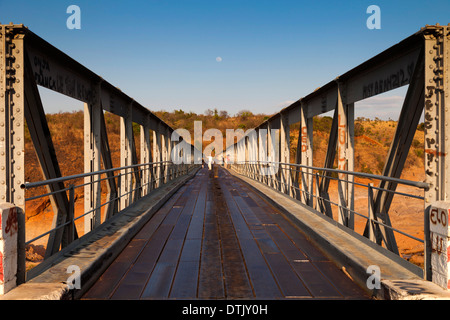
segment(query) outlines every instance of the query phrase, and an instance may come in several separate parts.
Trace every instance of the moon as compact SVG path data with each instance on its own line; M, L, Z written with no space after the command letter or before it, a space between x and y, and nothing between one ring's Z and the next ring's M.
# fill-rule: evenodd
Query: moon
M222 58L219 56L220 57L216 57L216 61L218 62L222 62Z

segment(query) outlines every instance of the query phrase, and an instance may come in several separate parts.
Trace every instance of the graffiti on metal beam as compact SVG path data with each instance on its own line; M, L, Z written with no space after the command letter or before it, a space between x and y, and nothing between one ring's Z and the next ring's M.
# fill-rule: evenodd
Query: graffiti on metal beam
M85 102L89 102L94 101L95 96L95 92L90 84L86 83L71 73L63 70L59 66L53 65L51 61L44 57L37 55L35 55L29 58L32 66L36 83L41 86L60 93Z
M304 125L301 129L301 152L306 152L308 149L308 138L307 127L305 126Z
M363 86L363 99L400 87L408 84L412 76L414 69L414 62L407 65L406 71L402 68L382 79L377 80L364 85Z

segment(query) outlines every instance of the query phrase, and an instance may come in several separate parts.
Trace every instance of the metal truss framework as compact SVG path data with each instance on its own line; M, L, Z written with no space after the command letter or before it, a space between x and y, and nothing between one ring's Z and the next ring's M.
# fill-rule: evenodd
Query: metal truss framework
M143 164L170 160L170 153L175 142L171 140L173 129L147 109L118 89L32 32L22 25L0 25L0 201L12 203L25 210L25 191L21 186L25 181L25 158L24 133L25 121L28 126L36 154L42 170L44 181L61 177L61 173L38 89L41 86L78 100L84 102L84 173L96 172L102 169L112 169L111 155L103 112L107 111L120 117L120 165L124 167L139 163ZM169 179L173 173L170 166L151 166L150 170L141 171L130 168L121 170L122 177L117 184L112 172L107 173L108 204L105 208L106 217L112 216ZM71 225L57 228L70 220L69 200L66 192L58 192L50 196L52 207L55 214L52 229L47 246L46 257L51 256L76 238L77 234ZM100 225L100 211L99 207L101 195L99 175L85 176L84 199L85 212L93 212L85 217L85 233ZM133 123L140 125L140 159L137 159L132 127ZM64 182L47 185L48 193L64 189ZM153 134L153 144L149 135Z
M316 90L285 108L255 128L256 134L248 134L225 152L237 151L237 162L266 161L268 146L261 148L270 138L262 135L270 134L270 129L279 129L279 154L272 161L289 164L289 126L299 122L300 126L295 164L312 167L313 117L334 110L332 126L329 138L324 168L332 168L336 160L339 170L354 171L354 110L356 102L409 84L408 89L398 121L398 125L387 156L382 174L386 177L400 178L411 144L422 114L424 114L425 136L425 166L426 182L430 187L425 192L425 210L433 201L450 199L449 168L450 162L447 155L450 149L449 139L450 103L450 24L446 26L428 26ZM280 191L288 193L310 206L314 206L324 214L331 216L331 206L323 199L328 199L329 173L323 172L322 178L314 178L311 169L302 168L300 173L290 174L290 170L282 170L284 165L280 164L274 179L254 172L253 177L271 185ZM398 255L398 248L392 229L384 226L391 226L389 211L393 196L390 190L395 191L398 183L382 181L379 187L386 190L373 192L373 199L369 199L371 204L371 215L380 223L375 225L368 222L363 234ZM339 173L339 223L354 229L354 218L352 213L354 202L353 175ZM314 185L321 198L314 200L311 196ZM302 186L301 191L290 186Z
M426 26L426 27L376 56L333 80L274 115L255 129L256 134L247 136L233 146L240 162L269 159L266 150L280 150L277 154L269 154L271 161L283 163L273 175L276 179L261 174L264 166L250 167L252 176L292 196L330 216L332 211L327 202L329 183L326 171L321 178L313 177L311 169L305 168L293 174L285 170L290 159L290 126L299 122L300 126L295 164L313 167L313 117L334 110L333 120L324 167L332 169L336 160L340 170L354 171L354 110L356 102L409 84L397 126L382 174L387 177L400 178L420 117L424 113L425 139L425 166L426 182L430 186L425 192L425 209L433 202L450 199L450 186L448 180L449 121L450 63L450 26ZM129 96L21 25L0 25L0 201L12 203L25 209L25 190L20 187L25 181L25 160L24 129L26 121L45 180L59 178L61 174L37 85L41 86L84 102L84 153L85 173L112 168L111 158L103 112L108 111L120 117L121 168L140 163L168 161L174 143L171 139L173 129ZM121 199L111 202L105 210L108 216L112 216L152 189L167 181L172 173L170 167L157 166L146 172L140 173L131 168L123 169L124 178L117 182L109 175L107 181L108 199ZM367 224L364 234L398 255L398 249L393 230L384 226L390 226L389 210L393 195L388 191L396 189L397 183L384 181L380 185L385 191L374 191L370 211L372 216L379 224ZM50 196L55 215L52 232L49 237L46 256L50 256L78 236L70 226L54 229L67 222L71 214L70 201L64 191ZM354 227L353 207L354 201L353 175L340 173L339 187L339 222L350 228ZM85 219L85 231L89 231L100 223L98 206L101 197L99 177L95 175L85 176L85 212L93 211ZM141 126L140 159L137 159L132 128L133 122ZM47 186L49 193L64 189L63 183L54 183ZM312 188L316 188L322 196L319 200L311 198ZM274 136L272 129L278 129L278 137ZM302 185L301 190L290 188Z

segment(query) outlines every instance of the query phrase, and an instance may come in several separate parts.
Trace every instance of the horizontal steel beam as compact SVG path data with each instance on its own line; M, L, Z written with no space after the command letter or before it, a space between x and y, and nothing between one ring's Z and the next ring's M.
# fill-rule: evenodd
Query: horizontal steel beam
M86 103L93 103L97 98L98 85L100 85L100 98L102 102L103 109L119 116L123 117L126 113L127 108L131 103L133 111L133 116L132 121L143 126L149 117L152 121L157 123L161 123L163 132L167 132L166 129L173 133L173 129L154 114L136 101L98 75L32 32L27 28L22 25L7 25L14 35L23 35L25 40L25 44L36 83L41 86ZM156 130L157 126L153 126L152 130Z
M256 128L260 128L266 122L274 122L281 112L289 114L289 124L293 124L300 121L300 114L301 104L307 105L307 118L308 118L328 112L335 108L337 99L337 80L347 86L347 103L349 104L410 84L411 77L414 67L419 59L420 51L424 46L424 38L423 34L429 29L436 28L433 26L427 26L416 33L345 73L339 76L305 96L299 99L270 118Z

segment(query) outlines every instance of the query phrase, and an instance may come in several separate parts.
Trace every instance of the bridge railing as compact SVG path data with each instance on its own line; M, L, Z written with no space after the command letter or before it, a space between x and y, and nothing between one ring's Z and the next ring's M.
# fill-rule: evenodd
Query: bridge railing
M148 190L170 180L169 174L176 175L177 169L169 162L172 151L179 145L184 146L183 155L196 152L196 148L180 138L176 131L142 104L102 77L35 34L23 24L0 24L0 140L0 204L5 204L4 216L12 217L8 220L15 223L11 236L20 236L21 241L10 240L15 249L4 250L4 244L0 245L0 256L8 257L7 261L20 260L20 263L4 267L0 261L0 276L7 269L11 271L9 280L14 286L25 281L23 268L27 260L38 258L41 254L22 247L31 231L28 227L27 234L23 235L25 222L29 225L33 219L39 220L36 224L40 228L31 236L34 244L49 238L42 245L45 258L52 257L79 235L89 232L103 222L102 213L111 216L123 209ZM81 157L84 166L82 175L76 177L82 182L63 177L64 168L70 160L61 161L65 157L57 157L57 148L47 117L39 88L44 88L73 99L83 104L83 150L74 156L78 161ZM111 150L108 123L105 117L106 111L118 119L120 128L119 158L121 169L113 167L113 154ZM26 200L44 190L36 189L38 184L47 189L46 202L39 202L35 208L30 207L31 200ZM39 166L43 182L24 184L31 175L35 163ZM76 221L84 221L84 225L78 228L72 227L74 211L78 212L78 203L83 209L84 219L80 218ZM65 147L69 149L72 141L65 141ZM140 137L136 137L134 128L138 128ZM33 247L28 244L32 249L41 250L41 245ZM0 280L0 295L4 293ZM149 182L153 169L153 182ZM74 200L83 197L82 203ZM151 170L145 169L148 165L153 166ZM68 173L74 168L70 164ZM50 226L40 227L48 222ZM16 229L18 220L21 227ZM37 156L31 160L30 154ZM13 270L17 267L17 276Z
M65 246L95 230L99 226L118 214L123 210L154 190L180 176L187 174L196 164L175 164L170 161L159 161L121 167L74 175L41 181L22 184L20 188L29 190L41 187L47 187L52 184L62 183L66 186L61 189L40 194L26 198L25 202L46 198L52 198L58 193L64 193L69 198L69 216L66 221L41 233L28 236L21 248L38 247L45 247L46 252L44 260L59 252L51 249L52 243L64 243ZM83 193L78 191L87 187L97 188L102 195L92 206L80 208L77 205L77 197L84 197ZM108 186L111 180L118 186L117 191L112 191ZM63 241L55 239L59 233L61 229ZM141 183L143 175L149 175L145 183ZM121 183L128 180L127 184ZM39 272L34 270L32 274ZM24 229L28 228L25 223ZM95 179L85 179L92 177ZM90 223L94 224L86 227ZM58 246L59 250L63 246Z
M396 239L387 239L387 230L414 240L421 249L413 250L415 254L423 255L426 232L423 225L424 193L431 186L427 183L371 174L327 168L314 167L299 164L264 161L241 161L230 166L238 173L263 183L296 199L345 226L357 232L382 247L388 247L392 242L397 243ZM417 214L415 223L420 223L424 232L423 237L417 237L417 229L414 235L396 227L389 218L389 214L375 205L377 197L390 197L389 203L393 201L394 196L401 197L402 202L407 201L409 205L407 211L414 207ZM355 197L364 198L365 204L355 206ZM348 189L352 190L350 199L346 201L344 194ZM398 213L408 218L409 211ZM403 257L407 259L411 257L404 253ZM395 253L401 255L397 247ZM383 183L389 185L389 187L383 187ZM379 182L379 186L375 186L375 182ZM334 184L334 188L330 188L330 184Z
M352 229L357 228L355 216L364 220L362 233L379 244L395 255L400 255L398 243L399 227L394 229L391 222L399 214L390 208L394 198L406 197L402 204L407 207L414 201L420 202L414 214L421 222L421 226L415 224L413 237L421 240L417 233L424 231L425 269L426 280L432 280L430 256L435 250L431 233L423 223L435 223L430 219L423 218L437 205L450 199L450 181L449 177L450 159L447 154L450 147L448 119L450 110L449 98L450 86L449 73L444 70L450 70L450 23L446 26L437 24L433 26L427 25L415 33L319 87L273 115L255 128L247 130L240 140L227 148L223 155L229 155L237 163L234 167L249 176L283 191L329 216L334 216L343 225ZM380 176L370 178L379 182L376 186L364 182L366 210L355 209L355 204L359 204L353 194L361 187L358 180L369 178L353 172L360 152L355 146L355 116L357 109L362 109L360 102L373 103L368 99L407 85L405 97L399 113L396 128L389 147ZM414 137L423 118L424 164L424 185L418 182L415 186L397 179L406 176L408 155L414 147ZM314 167L315 139L314 119L329 112L333 114L326 147L323 168ZM420 190L419 199L408 197L409 192L399 195L407 187ZM292 133L297 136L297 146L294 155L292 151ZM257 160L280 161L268 164L247 162ZM261 174L261 170L268 171L275 170L274 174ZM437 253L445 258L440 249L440 244ZM337 187L330 190L329 185ZM336 197L332 201L330 195Z

